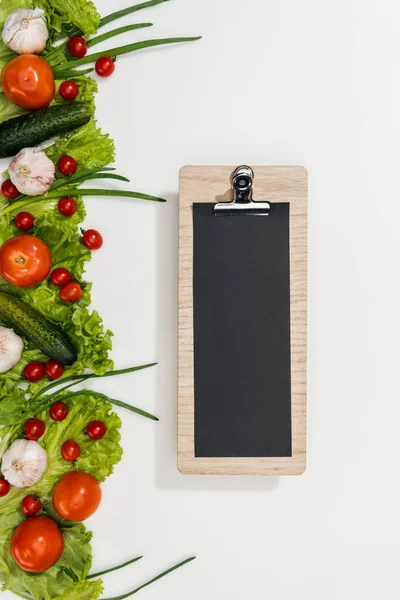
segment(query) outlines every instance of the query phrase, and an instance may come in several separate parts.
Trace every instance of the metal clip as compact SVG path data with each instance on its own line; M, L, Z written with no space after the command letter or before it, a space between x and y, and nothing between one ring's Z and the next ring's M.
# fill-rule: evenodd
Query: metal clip
M231 177L233 193L233 201L217 203L214 207L214 214L221 215L245 214L258 216L263 215L268 216L270 211L271 206L269 202L253 201L252 195L253 189L254 172L250 167L243 165L236 168Z

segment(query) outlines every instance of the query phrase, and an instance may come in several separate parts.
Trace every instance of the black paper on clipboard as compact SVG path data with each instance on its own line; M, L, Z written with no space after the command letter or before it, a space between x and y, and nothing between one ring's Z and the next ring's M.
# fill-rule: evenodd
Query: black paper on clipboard
M290 307L289 203L273 203L269 216L239 215L215 216L213 203L195 203L193 209L194 378L195 398L195 457L284 457L292 455L291 406Z

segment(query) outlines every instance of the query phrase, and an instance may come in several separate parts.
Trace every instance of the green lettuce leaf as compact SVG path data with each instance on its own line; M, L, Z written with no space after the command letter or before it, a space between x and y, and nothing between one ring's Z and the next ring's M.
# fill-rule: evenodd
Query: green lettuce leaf
M56 139L54 144L47 149L45 154L56 163L62 154L68 154L72 156L78 161L79 171L95 168L101 168L115 161L115 146L113 141L109 135L102 133L100 129L96 127L96 122L93 118L89 123L75 131L66 134ZM83 93L88 94L88 87Z
M78 582L72 587L66 591L63 595L56 598L53 600L96 600L100 597L103 592L103 587L101 579L96 581L90 581Z
M52 15L50 22L52 26L59 25L60 21L56 15L61 15L64 24L73 25L75 29L79 29L85 37L96 32L100 22L100 16L94 4L91 0L41 0L39 4L43 7L47 14ZM67 27L67 31L72 29Z

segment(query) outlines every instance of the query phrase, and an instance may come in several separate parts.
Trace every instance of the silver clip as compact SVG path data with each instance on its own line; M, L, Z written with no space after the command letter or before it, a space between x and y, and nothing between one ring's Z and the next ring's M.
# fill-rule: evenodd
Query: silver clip
M252 197L253 189L254 172L250 167L243 165L236 168L231 177L233 193L233 201L217 203L214 207L214 214L219 215L247 214L259 216L264 215L268 216L270 211L271 206L269 202L254 201Z

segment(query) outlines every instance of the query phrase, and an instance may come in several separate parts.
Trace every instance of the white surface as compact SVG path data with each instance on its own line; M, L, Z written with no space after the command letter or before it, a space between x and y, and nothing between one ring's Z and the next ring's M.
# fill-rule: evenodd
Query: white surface
M118 171L131 176L133 189L166 196L169 204L156 206L144 202L89 199L87 224L102 230L106 243L89 268L89 278L94 282L93 305L115 333L113 357L118 366L159 360L157 369L96 384L96 388L156 412L162 420L157 424L123 413L124 459L104 487L105 499L97 515L87 524L94 530L94 569L105 567L144 553L144 561L105 579L106 597L122 593L184 557L196 553L198 561L140 593L141 600L265 599L284 600L399 599L398 568L400 525L398 517L399 396L397 383L399 326L398 275L400 204L398 174L400 121L399 34L400 9L397 0L339 0L335 4L314 0L269 2L257 0L177 0L128 18L126 22L153 21L155 28L127 34L126 39L203 34L203 41L191 45L146 51L118 61L115 77L101 83L97 115L101 126L116 139ZM301 478L205 478L180 476L176 467L177 207L178 169L185 164L304 164L310 173L309 232L309 326L308 471ZM110 13L110 2L97 0L102 14ZM112 9L127 6L127 0L114 0Z

